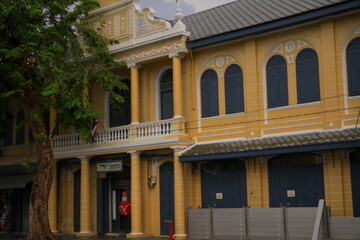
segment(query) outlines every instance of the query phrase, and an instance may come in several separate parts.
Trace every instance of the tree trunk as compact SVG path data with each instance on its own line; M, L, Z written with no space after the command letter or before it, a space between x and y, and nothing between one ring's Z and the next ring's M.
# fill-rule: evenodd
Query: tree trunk
M27 237L28 240L56 240L56 239L50 228L48 216L48 200L53 178L54 162L51 143L46 131L41 108L32 106L27 108L29 119L29 124L34 137L38 164L37 174L33 180L33 184L30 196L29 211L29 229ZM39 117L33 118L34 114Z

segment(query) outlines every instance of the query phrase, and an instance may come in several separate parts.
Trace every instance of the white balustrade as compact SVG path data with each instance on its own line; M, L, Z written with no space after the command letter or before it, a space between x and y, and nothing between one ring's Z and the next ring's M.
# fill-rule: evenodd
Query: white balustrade
M128 127L122 127L120 128L114 128L103 130L98 131L93 144L104 144L108 143L124 141L129 140L130 136L130 128ZM81 145L90 145L92 144L91 143L82 142L80 137L77 133L73 135L59 136L52 138L53 143L53 147L55 150L59 149L63 149L79 147Z
M137 138L143 138L158 137L170 135L172 134L172 122L169 120L165 121L151 123L141 124L136 126Z
M60 149L71 148L76 147L80 145L80 139L79 135L68 135L64 136L59 136L52 138L53 144L53 148L56 149Z
M167 136L172 134L172 127L173 125L171 120L166 120L164 121L141 124L133 126L129 126L116 128L111 128L103 130L98 131L93 143L89 143L82 140L78 134L59 136L52 138L53 148L55 150L59 150L79 147L84 146L98 145L112 143L121 142L144 138L149 138ZM136 136L130 137L130 128L134 127L136 131Z

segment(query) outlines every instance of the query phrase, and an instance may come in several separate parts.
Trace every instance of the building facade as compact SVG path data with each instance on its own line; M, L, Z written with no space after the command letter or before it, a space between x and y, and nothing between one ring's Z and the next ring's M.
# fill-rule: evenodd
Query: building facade
M174 21L169 21L155 17L152 9L140 7L135 0L102 0L100 9L92 13L88 20L104 36L118 40L119 44L110 46L109 50L116 60L126 62L125 66L114 70L119 76L119 80L128 84L129 91L123 92L122 112L116 112L109 103L108 94L93 82L89 94L96 111L105 113L105 118L100 120L94 144L88 144L70 129L59 129L52 139L54 155L57 162L49 202L50 225L53 231L82 235L122 233L129 237L146 236L163 236L169 234L168 221L173 221L176 239L187 238L186 208L222 207L227 208L240 207L265 208L283 206L316 207L319 199L324 199L333 216L360 217L360 131L359 127L360 99L360 1L326 0L313 2L290 0L286 2L240 0L185 17L178 7ZM11 128L3 142L0 171L0 200L5 203L0 205L4 220L3 231L27 231L26 215L29 187L29 169L36 169L36 161L29 131L26 125L21 129ZM25 118L20 106L14 102L12 126ZM131 215L119 213L120 201L131 201ZM49 130L53 130L56 113L49 111Z

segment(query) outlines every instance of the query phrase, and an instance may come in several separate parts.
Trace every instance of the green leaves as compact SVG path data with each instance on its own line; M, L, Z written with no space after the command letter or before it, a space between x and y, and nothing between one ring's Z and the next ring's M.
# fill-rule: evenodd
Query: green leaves
M102 114L95 113L87 95L84 93L84 89L89 88L94 81L108 91L110 85L123 89L127 88L109 68L122 66L108 54L108 46L118 42L105 38L89 27L84 18L91 11L99 7L99 3L94 0L60 0L56 1L40 0L0 1L0 99L16 98L28 108L40 107L44 110L55 109L58 114L57 122L60 126L67 127L74 126L83 137L89 138L89 125L92 119L101 117ZM115 104L124 100L119 93L111 93L111 101Z

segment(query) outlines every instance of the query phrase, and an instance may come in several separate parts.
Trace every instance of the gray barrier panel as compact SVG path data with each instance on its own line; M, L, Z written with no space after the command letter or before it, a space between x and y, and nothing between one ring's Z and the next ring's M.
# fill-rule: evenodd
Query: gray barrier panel
M246 239L246 223L245 208L230 208L222 209L213 209L213 225L212 223L213 229L213 235L215 239Z
M211 222L211 209L189 209L188 212L188 228L189 238L192 239L210 239L212 235Z
M250 208L248 212L248 224L249 234L250 238L256 237L257 238L262 237L262 238L266 237L270 238L283 239L285 238L284 231L284 225L283 212L282 208L269 208L265 209Z
M331 240L359 240L360 238L360 218L331 217L329 221L329 225L330 237Z
M315 208L288 208L287 211L287 226L289 240L294 238L297 239L311 239L314 228L314 226L316 215L317 208L313 207Z

